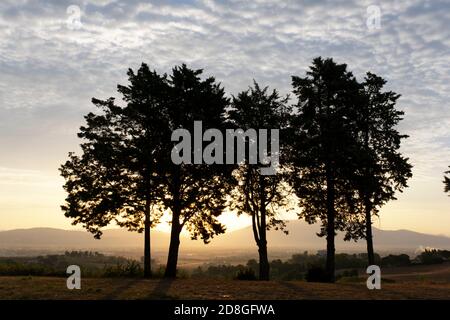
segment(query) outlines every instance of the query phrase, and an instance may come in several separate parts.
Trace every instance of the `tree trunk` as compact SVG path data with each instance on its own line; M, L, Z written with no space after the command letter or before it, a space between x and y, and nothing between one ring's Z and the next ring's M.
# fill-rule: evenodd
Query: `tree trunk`
M151 278L152 274L152 260L151 256L150 239L150 223L151 225L150 216L150 201L147 199L145 203L145 211L144 232L144 278Z
M264 177L260 174L260 214L261 220L259 233L260 237L258 246L259 258L259 280L269 280L270 267L268 259L267 246L266 227L267 229L266 216L265 193L264 181Z
M179 212L174 212L172 218L171 235L169 249L168 256L165 273L164 278L176 278L178 257L180 241L180 233L181 231L179 218L180 218Z
M366 234L367 249L368 259L368 264L370 265L374 265L375 263L374 255L373 242L372 228L371 215L371 206L370 201L369 201L366 196L365 207L365 214Z
M266 236L266 224L265 209L264 212L261 212L261 228L259 233L260 235L260 239L258 244L259 262L259 280L269 280L270 269L270 265L268 259L267 243Z
M169 249L165 273L164 276L166 278L176 278L178 258L180 242L180 234L182 227L180 222L181 212L181 196L180 192L181 188L181 175L180 168L176 166L173 172L173 179L171 187L171 192L173 197L173 201L171 209L172 213L171 233Z
M259 280L269 280L270 269L270 265L268 260L268 256L267 249L266 241L264 241L260 246L258 250L259 254Z
M371 216L372 208L372 204L369 197L371 188L367 189L367 185L364 196L365 220L366 237L368 260L368 265L375 265L374 256L373 242L372 227ZM369 144L369 127L366 121L366 127L364 133L364 144L367 151L370 149ZM371 177L373 176L370 171L370 167L366 166L365 174L367 181L371 181ZM370 115L366 115L366 119L368 119Z
M335 195L334 184L334 180L329 168L327 167L326 179L327 181L327 197L326 201L327 209L327 224L326 229L327 249L326 270L328 281L333 282L335 281L335 214L334 201Z
M144 226L144 278L151 278L152 274L151 269L151 254L150 235L150 209L146 210Z

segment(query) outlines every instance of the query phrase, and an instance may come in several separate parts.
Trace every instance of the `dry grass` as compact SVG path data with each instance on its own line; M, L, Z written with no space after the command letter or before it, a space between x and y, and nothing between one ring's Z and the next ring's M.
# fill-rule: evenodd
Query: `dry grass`
M328 284L293 281L286 282L274 281L265 282L251 281L196 279L161 280L125 279L104 279L90 278L82 279L82 290L67 290L65 278L39 277L0 277L0 299L225 299L364 299L450 299L450 282L436 282L424 280L409 282L382 283L382 290L367 290L365 282Z
M413 266L401 268L384 268L382 272L383 278L381 290L368 290L364 278L345 278L335 284L317 283L311 283L300 281L247 281L204 279L183 279L171 280L155 279L151 280L135 279L82 278L82 290L68 290L66 286L66 279L53 277L0 277L0 299L104 299L213 299L223 300L258 299L309 299L450 299L450 262L441 265L427 266Z

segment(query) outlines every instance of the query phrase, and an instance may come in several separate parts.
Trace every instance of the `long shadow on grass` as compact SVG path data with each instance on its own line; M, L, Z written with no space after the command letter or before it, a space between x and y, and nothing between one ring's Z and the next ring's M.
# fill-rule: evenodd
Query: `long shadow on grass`
M109 294L104 297L105 300L110 300L123 298L125 297L120 297L121 294L132 287L140 281L140 279L130 279L126 281L126 283L120 286L115 289Z
M177 297L168 295L167 291L168 292L174 281L174 279L160 279L150 294L143 299L177 299Z
M301 287L301 284L289 282L287 281L279 281L278 283L289 290L293 293L294 293L296 299L307 300L311 300L320 299L320 297L316 295L311 294L311 291L306 289L303 287Z

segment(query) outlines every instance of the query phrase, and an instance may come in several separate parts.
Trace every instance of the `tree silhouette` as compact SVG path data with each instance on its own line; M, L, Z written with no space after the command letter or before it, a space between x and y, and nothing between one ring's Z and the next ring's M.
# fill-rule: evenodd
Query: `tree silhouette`
M362 100L357 109L358 114L356 135L359 140L360 149L359 155L355 159L355 185L358 195L354 210L360 212L361 222L357 218L347 224L347 232L346 239L366 238L367 243L368 261L369 265L375 264L372 234L372 215L377 215L380 207L390 200L396 200L395 192L407 187L407 180L412 176L411 167L407 159L400 154L399 150L402 139L408 138L406 135L401 135L395 128L401 120L404 112L396 110L395 106L399 95L391 91L382 91L386 81L380 77L368 72L362 85Z
M360 86L344 64L337 64L331 59L323 59L319 57L314 59L311 67L305 77L291 77L295 95L298 97L297 111L292 120L292 152L290 153L293 172L290 179L294 190L298 197L300 206L302 210L299 214L299 218L303 218L309 223L315 223L318 219L323 224L319 236L326 236L327 244L326 273L329 281L334 281L335 257L335 231L345 228L345 216L351 212L351 200L352 196L351 183L353 172L352 164L357 152L357 141L353 134L354 130Z
M87 126L81 127L79 137L86 141L81 146L83 152L80 157L70 152L69 159L61 168L61 174L66 180L64 187L68 194L63 209L67 217L75 218L74 224L80 223L98 238L102 235L101 228L113 222L130 230L145 231L144 268L146 276L150 276L150 228L158 222L165 207L172 214L171 227L171 236L165 277L176 277L180 233L185 227L194 239L201 237L206 244L216 234L223 233L225 228L217 219L225 207L228 188L233 185L230 166L183 163L175 165L171 159L172 143L171 135L174 130L184 128L193 133L194 121L202 121L204 127L223 130L225 109L229 104L229 99L225 97L223 88L212 78L200 80L201 70L191 70L184 65L173 68L170 77L151 71L145 63L136 73L129 69L129 86L118 86L118 90L123 96L126 107L116 106L113 98L104 101L93 98L93 103L101 109L103 114L97 115L90 112L86 117Z
M450 177L444 176L444 181L445 187L444 191L447 192L449 192L450 194ZM444 173L450 174L450 171L448 171Z
M232 185L232 178L229 166L217 164L198 164L188 163L174 164L169 158L164 161L164 186L165 196L163 200L164 206L170 210L172 215L171 226L171 235L165 277L175 277L177 265L180 240L180 233L184 227L189 231L193 239L201 238L207 244L213 236L225 232L225 227L216 219L226 207L226 196ZM211 77L204 80L199 79L203 70L192 70L183 65L173 69L172 74L168 80L170 92L166 101L168 124L170 132L183 127L193 134L194 121L201 121L204 128L214 128L222 131L224 127L224 112L229 103L229 99L225 97L223 88ZM166 156L170 156L170 150L166 150ZM174 143L167 143L171 149ZM190 152L194 153L195 146ZM203 150L203 141L200 146ZM191 133L191 139L195 138Z
M118 86L118 91L122 94L126 107L115 106L114 97L103 101L93 98L93 103L101 110L101 114L88 113L85 117L87 125L81 127L78 136L86 142L81 143L82 155L69 154L69 160L60 168L61 174L66 180L64 187L68 194L65 204L62 208L66 216L74 219L73 224L81 224L98 238L102 235L101 228L113 222L132 231L144 232L144 275L148 278L151 274L150 229L158 223L161 213L158 207L162 198L158 170L162 150L162 138L166 127L162 121L164 117L159 102L166 93L165 78L150 71L147 65L143 64L136 74L130 69L128 72L129 86Z
M259 256L259 280L269 280L270 267L268 258L266 230L273 228L284 230L285 224L283 220L279 219L277 212L280 208L287 206L289 201L287 197L287 186L284 182L282 170L279 169L276 175L261 175L260 168L266 166L258 160L256 164L250 164L248 156L235 172L238 183L237 187L234 191L230 207L237 210L238 214L247 213L252 219L252 227L254 238L258 248ZM254 81L254 87L240 93L233 99L232 108L228 113L232 126L247 131L255 128L268 129L277 128L283 130L287 125L290 110L287 106L287 98L280 98L277 90L269 93L267 87L263 89ZM258 143L248 138L246 142L246 148L250 151L250 143Z

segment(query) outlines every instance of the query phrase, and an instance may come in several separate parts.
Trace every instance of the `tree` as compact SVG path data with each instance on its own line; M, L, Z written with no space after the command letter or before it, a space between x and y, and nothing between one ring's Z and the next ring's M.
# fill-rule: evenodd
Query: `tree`
M345 64L337 64L331 59L323 59L319 57L314 59L311 67L305 77L292 76L292 82L294 93L298 98L297 109L292 120L292 141L290 154L292 167L292 174L290 180L294 190L299 199L301 210L298 218L303 218L309 223L315 223L318 219L323 224L319 236L326 236L327 244L326 271L328 280L334 282L335 257L335 236L336 230L343 230L345 225L345 216L351 212L351 200L353 193L350 187L353 173L352 163L357 153L357 141L353 134L354 130L360 86Z
M444 191L446 192L449 192L450 194L450 177L446 177L445 175L444 180L445 187ZM445 172L448 174L450 174L450 171Z
M161 157L163 137L167 132L164 122L164 111L159 102L166 94L166 78L150 71L147 65L143 64L136 74L130 69L128 73L130 85L126 87L119 85L117 90L122 94L126 107L115 106L114 97L103 101L93 98L93 103L102 110L101 114L88 113L85 117L87 125L81 127L78 136L86 142L81 143L82 155L78 156L69 152L69 160L60 168L61 174L66 180L64 187L68 194L66 204L62 206L65 216L74 219L73 224L81 224L98 238L102 235L101 228L113 222L132 231L144 232L144 276L151 277L150 228L157 224L161 215L159 204L162 198L159 177L158 167Z
M173 163L170 157L171 152L168 148L164 154L168 157L162 162L164 175L163 183L165 195L163 201L165 208L169 209L172 215L170 244L165 273L165 277L172 278L176 276L180 238L180 233L184 227L190 232L192 239L200 238L207 244L214 235L224 233L225 227L216 219L226 207L226 196L232 185L232 178L229 166L218 164L206 164L202 161L196 164L194 152L198 149L203 150L204 142L200 141L198 146L195 141L204 132L194 132L194 121L202 121L203 128L223 130L224 126L224 112L229 103L229 99L225 97L223 88L211 77L201 81L202 70L192 70L183 65L173 69L172 74L168 80L170 93L164 102L167 106L168 129L173 132L178 129L186 129L189 133L186 139L174 146L175 150L181 149L185 153L195 160L191 163L185 162L178 164ZM173 142L167 141L167 146L172 148ZM194 148L182 147L180 145L190 146L194 143Z
M409 137L400 133L395 129L405 113L395 108L399 95L391 91L382 91L386 81L382 78L372 73L368 72L362 85L362 102L358 107L357 131L356 135L359 140L360 149L359 154L355 161L355 189L358 193L357 202L354 209L360 212L361 220L356 219L347 226L347 239L365 238L367 243L368 261L369 265L375 264L372 231L372 216L378 215L379 208L390 200L396 200L395 191L402 192L403 188L407 188L407 181L412 175L411 170L412 166L408 162L408 158L403 157L399 151L402 140Z
M261 161L258 153L256 164L250 163L248 155L235 172L238 183L233 193L231 209L236 209L238 214L245 213L251 217L253 234L258 248L259 258L259 280L269 280L270 267L268 258L266 230L273 228L284 230L285 224L277 215L277 211L288 204L289 200L287 196L288 192L282 171L279 167L275 175L261 175L261 168L265 166ZM254 81L254 87L240 93L233 98L232 109L227 113L232 126L243 130L249 133L255 128L262 129L286 129L290 108L286 107L288 98L281 98L276 90L268 93L268 87L262 88ZM255 137L247 137L246 142L246 149L251 150L250 144L257 144L256 130ZM269 153L276 150L268 150Z
M216 234L224 233L225 228L217 219L225 207L225 197L232 178L228 166L185 163L176 164L171 161L172 143L171 138L173 130L184 128L193 132L194 121L200 121L209 128L223 129L223 114L229 102L220 86L212 77L205 80L198 78L203 70L191 70L184 65L173 68L171 76L160 75L143 64L137 73L128 70L130 86L117 86L127 106L123 107L115 105L113 97L105 101L93 99L94 103L105 113L99 116L91 113L86 116L87 126L82 128L79 136L87 141L81 145L83 153L81 157L70 154L70 159L61 168L61 173L66 179L65 189L69 193L63 208L67 217L75 218L74 223L80 223L99 238L101 234L100 228L114 221L121 226L141 232L145 229L145 274L150 275L150 227L156 225L164 208L169 209L172 215L170 244L165 276L176 277L180 233L184 227L190 232L193 239L201 237L206 244ZM188 152L194 154L195 149Z

